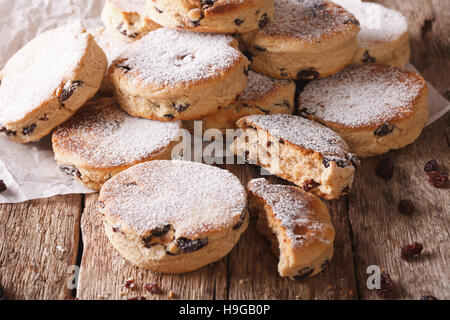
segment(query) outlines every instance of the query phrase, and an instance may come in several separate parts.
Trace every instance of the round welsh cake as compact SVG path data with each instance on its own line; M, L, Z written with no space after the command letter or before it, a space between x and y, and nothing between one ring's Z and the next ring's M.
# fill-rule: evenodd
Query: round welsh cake
M351 151L361 157L366 157L383 154L390 150L402 148L416 140L419 136L428 118L428 90L425 80L416 73L391 66L372 64L365 64L361 65L353 65L338 74L328 78L310 82L299 96L299 108L303 116L321 123L329 127L341 135L348 144Z
M109 69L110 79L115 89L115 94L119 103L125 111L132 115L145 118L164 121L183 120L195 120L214 113L222 106L227 106L236 100L238 96L244 91L247 84L247 75L248 61L237 48L237 42L232 36L197 33L164 28L152 32L136 43L128 50L119 56Z
M1 72L0 93L0 130L15 141L23 143L37 141L51 132L54 128L67 120L97 92L102 82L107 65L107 58L92 36L78 27L70 26L44 32L35 38L13 55Z
M288 79L300 79L307 80L325 77L338 72L350 64L358 48L357 35L360 29L359 23L355 17L343 8L329 1L319 0L275 0L275 10L274 19L259 30L252 31L240 35L248 57L252 60L251 69L275 78Z
M88 187L99 191L103 183L116 174L138 163L158 159L171 159L171 152L179 137L181 128L181 122L163 122L133 117L124 112L113 98L104 98L88 104L67 122L55 129L52 138L56 161L63 172L74 177Z
M241 33L257 29L268 23L273 16L274 4L274 0L216 0L212 1L190 0L148 0L147 13L153 20L166 27L182 29L197 32L222 33Z
M182 273L194 270L220 259L229 253L247 227L249 218L246 212L246 193L238 178L229 172L215 167L197 163L173 160L175 161L152 161L137 165L115 176L102 187L97 208L103 217L106 234L114 247L122 256L137 266L157 272L166 273Z
M339 0L335 0L336 3L342 6L354 15L359 21L361 25L361 30L358 36L358 42L359 48L354 60L355 63L376 63L392 65L402 67L410 60L410 50L408 26L407 19L398 11L390 9L376 3L370 3L358 1Z

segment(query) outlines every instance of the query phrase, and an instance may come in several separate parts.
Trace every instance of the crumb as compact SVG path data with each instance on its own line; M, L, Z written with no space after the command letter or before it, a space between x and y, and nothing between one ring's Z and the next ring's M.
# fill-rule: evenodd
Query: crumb
M56 245L56 249L63 254L67 251L66 249L58 245L57 247Z

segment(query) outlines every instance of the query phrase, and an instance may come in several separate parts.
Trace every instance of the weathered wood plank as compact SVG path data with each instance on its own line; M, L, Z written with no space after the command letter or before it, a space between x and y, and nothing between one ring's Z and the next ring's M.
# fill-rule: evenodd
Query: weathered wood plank
M67 196L59 196L48 199L31 201L19 204L13 204L0 205L0 281L5 291L7 299L64 299L71 295L71 290L67 287L66 283L70 276L67 269L76 263L79 239L79 225L81 213L82 195L69 195Z
M398 284L401 289L391 298L418 299L422 295L432 294L441 299L450 298L450 280L448 270L450 255L450 217L450 197L449 188L437 189L428 184L423 168L427 161L434 159L449 168L450 154L443 127L450 124L450 114L426 130L418 142L402 150L390 152L388 155L396 165L394 177L387 182L374 174L379 158L365 160L358 172L350 202L349 216L353 231L353 239L361 298L366 299L376 298L375 294L366 287L366 268L370 265L376 265L387 271ZM424 255L407 263L400 258L400 248L415 241L424 243ZM417 211L411 216L404 216L398 210L398 204L401 199L411 199Z
M93 299L125 299L143 295L148 299L168 299L169 292L173 291L175 299L223 299L226 295L226 261L224 260L190 273L179 275L163 275L154 273L133 266L118 254L111 245L104 232L101 218L96 212L96 202L99 195L95 194L87 196L85 209L82 218L82 231L84 248L77 293L77 298L82 300ZM142 287L147 283L158 283L162 290L162 294L151 294ZM132 278L136 285L135 290L126 289L123 284L126 280Z

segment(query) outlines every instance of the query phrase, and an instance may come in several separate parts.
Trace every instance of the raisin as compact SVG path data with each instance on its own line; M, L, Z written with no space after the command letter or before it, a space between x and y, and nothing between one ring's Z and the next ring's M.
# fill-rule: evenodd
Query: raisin
M422 296L421 295L420 300L438 300L435 296L429 295L424 295L426 296Z
M318 72L311 68L312 69L302 70L297 73L297 78L303 80L312 80L320 78L320 74Z
M427 173L428 175L428 181L430 185L436 188L442 188L446 186L448 179L448 173L440 171L432 171Z
M4 133L9 137L18 135L17 134L17 132L6 129L6 127L1 127L0 129L0 133Z
M128 73L126 72L131 71L131 67L128 66L120 63L118 64L116 64L116 68L123 69L125 70L124 73Z
M254 46L255 50L263 52L267 51L267 49L256 45Z
M61 104L62 104L69 99L78 88L79 87L83 85L84 83L83 81L77 80L78 81L73 81L68 88L63 89L59 99Z
M350 193L351 189L350 190L350 186L347 186L343 188L341 192L342 195L346 195L346 194Z
M258 106L255 106L256 109L260 110L263 114L268 115L270 114L270 111L264 109Z
M146 298L142 296L137 296L135 297L127 299L131 301L132 300L146 300Z
M270 141L267 142L267 147L270 148L272 144L272 142Z
M383 179L388 180L392 178L394 171L394 165L391 159L389 158L383 158L378 164L376 168L375 174L379 177Z
M361 62L366 63L375 63L376 61L376 59L370 55L368 51L366 50L363 55L363 57L361 61Z
M179 247L181 252L184 253L189 253L200 250L208 244L208 239L204 239L192 240L185 238L178 238L177 240L177 244Z
M160 9L155 6L154 8L158 13L162 14L164 11Z
M393 132L395 128L395 126L391 124L384 124L378 128L374 131L374 135L377 136L382 137L387 135Z
M6 191L7 189L7 187L3 180L0 179L0 193L2 193Z
M173 120L175 118L173 114L168 114L164 115L165 118Z
M327 266L329 266L327 265L331 262L330 261L327 257L327 260L326 258L322 264L321 264L320 268L323 269Z
M49 119L47 115L48 114L44 114L43 116L38 119L41 121L48 121Z
M26 135L31 135L33 133L37 126L36 124L33 124L28 127L27 127L22 130L22 134L28 136Z
M279 143L281 144L285 144L284 140L283 139L279 139Z
M128 279L130 280L126 280L124 283L124 287L128 289L131 289L135 287L135 284L133 279Z
M300 270L298 275L294 276L295 281L296 280L300 280L304 279L308 277L314 272L314 268L306 267Z
M244 154L244 158L246 162L247 161L248 163L249 159L249 152L247 149Z
M120 228L118 227L112 227L112 231L115 233L116 233L120 232Z
M388 273L382 272L380 276L380 289L376 289L376 292L379 297L383 299L388 297L393 291L395 287L395 284Z
M263 28L270 22L270 18L268 17L267 13L264 13L261 17L258 23L259 28Z
M160 237L170 231L171 225L169 224L161 228L157 228L152 231L152 236L159 237Z
M148 283L144 285L144 288L149 292L155 294L161 294L162 292L158 283Z
M303 184L303 189L307 192L308 192L313 189L321 185L315 181L311 179L312 180L306 180Z
M358 20L354 19L349 19L345 21L344 24L349 24L351 23L357 25L355 26L360 26L360 22Z
M244 223L245 221L246 216L246 212L244 209L244 211L240 216L240 221L235 225L234 225L232 229L235 230L239 229Z
M411 258L416 257L420 255L423 249L423 244L416 242L412 243L414 244L407 245L402 248L401 249L401 257L403 260L407 260Z
M81 178L81 173L76 167L72 166L61 166L60 169L62 172L70 176Z
M280 71L280 76L284 77L288 77L286 76L290 75L286 72L286 68L281 68Z
M335 159L323 158L323 161L322 161L326 169L327 168L330 166L330 162L335 162L338 167L343 168L347 167L347 162L345 160L341 159Z
M432 160L431 160L425 164L424 171L428 173L429 172L433 171L437 171L439 170L439 166L436 160L434 159Z
M176 111L181 113L182 112L186 110L190 107L190 104L178 104L178 105L174 103L173 102L173 106Z
M357 168L359 166L360 162L358 158L355 154L349 154L347 158L348 158L348 159L355 168Z
M142 239L143 242L145 247L148 248L150 248L154 246L149 242L151 242L153 238L150 234L150 236L144 237Z
M400 200L398 208L400 212L401 213L405 215L411 215L414 211L415 209L413 204L411 200Z
M239 19L235 19L234 22L237 26L239 26L244 23L244 20Z

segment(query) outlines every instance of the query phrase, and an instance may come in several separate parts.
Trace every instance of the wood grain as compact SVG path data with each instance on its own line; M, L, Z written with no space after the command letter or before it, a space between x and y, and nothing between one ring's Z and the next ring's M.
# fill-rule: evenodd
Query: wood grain
M71 195L41 200L36 200L14 205L0 205L1 222L0 227L0 281L4 289L7 299L64 299L71 295L71 290L67 287L66 283L70 276L67 269L76 263L79 239L79 224L81 213L82 195Z

